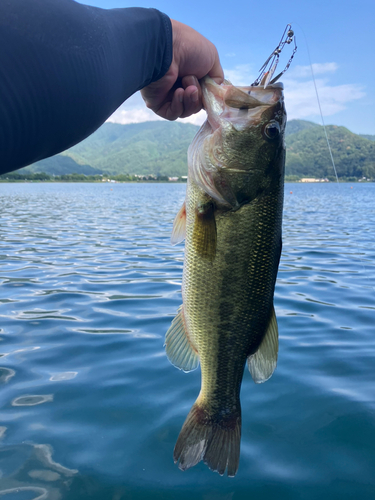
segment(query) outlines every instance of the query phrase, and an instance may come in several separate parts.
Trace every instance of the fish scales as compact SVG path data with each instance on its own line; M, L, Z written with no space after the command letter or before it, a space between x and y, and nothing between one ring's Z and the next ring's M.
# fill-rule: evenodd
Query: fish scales
M208 120L198 133L189 150L189 173L185 203L175 220L173 239L182 240L182 231L186 239L182 289L183 305L166 336L167 354L172 363L186 371L196 368L199 359L201 366L201 391L184 424L176 444L174 457L183 471L203 460L214 471L231 476L236 474L239 461L241 426L240 390L246 359L255 382L263 382L271 376L276 364L278 341L277 325L273 304L273 296L281 249L281 228L283 204L283 186L285 155L283 133L286 118L280 85L268 87L265 96L260 89L250 99L245 91L229 85L219 87L207 78L202 84ZM241 102L252 108L250 113L242 113Z
M282 211L280 203L274 204L271 195L244 206L235 212L225 212L216 214L217 238L216 256L214 262L200 258L193 245L189 244L193 236L194 216L189 218L190 211L194 215L195 207L199 200L200 190L194 183L189 181L188 192L187 216L192 222L187 222L185 268L183 290L185 313L189 332L199 352L202 368L202 386L204 393L212 391L215 387L219 369L223 372L220 378L220 390L226 385L230 394L240 389L233 384L241 383L244 364L248 355L258 348L273 301L273 284L278 265L268 265L279 255L281 234L274 231L272 220L279 228ZM250 226L256 229L251 232L247 231ZM258 308L262 308L261 315Z

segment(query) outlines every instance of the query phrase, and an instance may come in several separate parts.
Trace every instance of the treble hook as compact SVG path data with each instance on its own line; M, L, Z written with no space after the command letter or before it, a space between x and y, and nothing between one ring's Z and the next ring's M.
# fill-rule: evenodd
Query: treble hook
M275 49L268 58L259 71L260 73L258 77L251 86L265 85L264 86L265 89L270 83L271 85L274 83L285 73L290 66L291 63L297 50L296 39L294 32L291 27L291 24L287 24L279 43ZM271 80L276 70L279 60L280 54L286 44L291 44L294 40L294 48L291 56L284 70Z

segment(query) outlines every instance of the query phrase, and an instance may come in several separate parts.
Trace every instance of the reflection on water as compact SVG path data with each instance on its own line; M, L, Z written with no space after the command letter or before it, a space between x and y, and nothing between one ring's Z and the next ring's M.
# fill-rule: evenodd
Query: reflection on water
M65 372L61 373L58 373L54 374L50 377L50 381L59 381L70 380L76 377L77 373L78 372Z
M183 246L170 246L171 225L184 197L185 185L116 184L111 186L95 184L39 184L0 184L0 210L3 218L0 228L0 496L11 500L52 499L137 500L150 499L240 500L250 498L293 500L375 498L375 450L374 333L375 185L293 185L285 190L284 243L275 296L280 335L280 352L277 370L268 383L256 386L245 371L242 395L243 424L240 468L235 480L211 473L202 463L183 474L173 463L172 453L180 428L200 388L200 370L187 374L177 371L168 363L163 348L164 336L181 301Z
M53 394L50 394L46 395L27 395L16 398L11 402L12 406L33 406L41 404L47 402L53 401Z
M6 383L16 374L15 370L8 368L4 367L0 367L0 384L3 383L5 384Z
M56 462L52 458L52 447L45 444L32 445L23 444L21 445L10 446L0 450L0 465L2 473L1 482L0 496L9 499L28 498L26 499L40 500L44 499L53 500L60 500L65 492L69 491L73 476L77 474L77 470L67 468ZM33 495L23 496L24 492L29 492Z

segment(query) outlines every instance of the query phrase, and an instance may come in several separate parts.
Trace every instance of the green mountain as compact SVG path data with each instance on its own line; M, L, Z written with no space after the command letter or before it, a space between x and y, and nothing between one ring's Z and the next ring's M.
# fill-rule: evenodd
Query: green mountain
M198 129L197 126L176 122L155 121L126 125L106 123L93 134L79 144L59 155L46 159L19 171L20 174L28 172L45 172L51 175L77 174L94 175L102 173L109 175L125 174L178 176L187 175L187 149ZM325 177L335 175L328 150L323 127L315 123L303 120L292 120L287 123L286 136L287 155L286 160L286 174L302 177ZM375 142L372 136L362 136L352 133L347 128L331 125L326 127L339 177L362 177L375 178Z
M79 164L71 157L61 154L45 159L18 171L21 174L43 172L51 176L58 175L62 175L74 173L80 173L86 175L97 175L102 173L102 169L96 169L87 164Z
M148 174L174 176L187 175L187 166L186 155L188 147L199 128L193 125L176 122L168 122L155 121L135 124L123 125L110 123L106 123L97 131L84 141L65 152L78 163L85 162L94 167L110 174Z
M315 126L287 136L286 141L287 150L286 163L286 174L291 175L315 177L320 178L335 175L328 149L323 127ZM375 178L375 143L349 131L344 127L331 125L326 127L328 137L337 171L338 177L360 177Z
M317 124L309 121L303 120L291 120L287 122L287 123L285 131L285 137L289 136L290 135L298 133L305 130L308 130L314 127L318 127L321 126Z
M375 141L375 135L360 134L359 133L360 137L373 141Z

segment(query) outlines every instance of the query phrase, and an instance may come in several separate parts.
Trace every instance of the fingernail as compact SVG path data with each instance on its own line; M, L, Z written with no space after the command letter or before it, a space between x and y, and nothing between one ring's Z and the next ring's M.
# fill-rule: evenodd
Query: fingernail
M183 103L183 96L182 92L179 96L179 99L180 103Z
M191 101L195 103L197 102L199 98L198 91L197 89L196 91L194 91L191 95Z
M198 86L198 79L194 76L192 76L192 81L191 79L190 85Z

